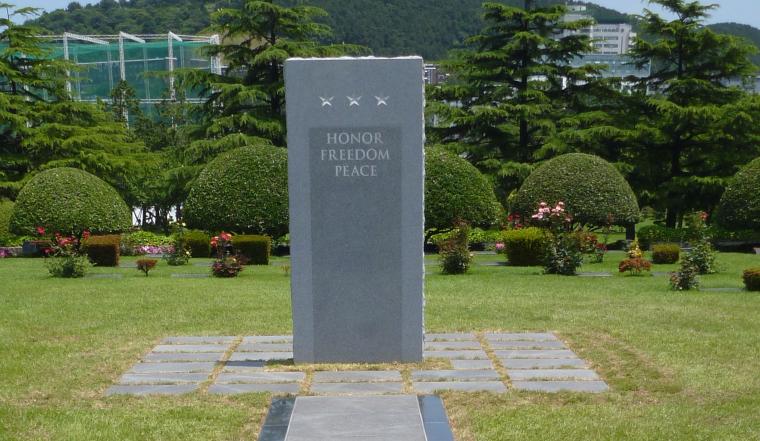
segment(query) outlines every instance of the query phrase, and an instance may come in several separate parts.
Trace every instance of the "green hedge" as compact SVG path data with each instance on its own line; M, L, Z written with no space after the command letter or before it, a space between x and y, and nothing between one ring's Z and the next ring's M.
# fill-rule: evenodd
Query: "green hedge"
M12 201L4 200L0 200L0 246L6 246L8 242L12 241L13 236L10 232L10 221L14 206L14 204Z
M742 168L734 177L732 181L727 187L722 197L715 217L718 224L727 229L733 230L748 229L760 231L760 158L757 158Z
M10 222L11 232L21 235L34 235L38 226L44 227L49 233L58 232L65 234L79 234L86 229L95 234L117 233L131 228L131 212L121 197L110 185L98 178L84 171L72 168L56 168L41 172L29 181L22 189L18 195Z
M120 257L120 251L121 235L104 235L102 236L92 236L82 243L83 244L89 259L95 266L108 267L113 267L118 266Z
M533 227L514 230L507 230L503 235L504 250L507 256L509 263L514 266L537 266L542 265L548 240L548 235L544 229Z
M191 230L186 233L184 238L185 242L191 253L191 257L198 258L207 258L211 255L210 236L208 233L198 230Z
M283 148L268 146L247 146L221 154L206 167L192 186L185 205L184 218L189 227L213 231L228 231L238 233L255 233L278 237L288 232L287 150Z
M247 264L256 265L268 265L271 252L271 238L267 236L257 235L236 235L232 237L232 245L236 252L244 256L247 260Z
M743 272L743 280L746 287L748 291L760 291L760 267L756 268L752 268L748 269Z
M672 264L678 262L680 255L680 247L678 244L670 243L658 244L652 246L652 261L656 264Z
M490 182L474 166L464 159L437 147L426 149L425 166L425 229L449 230L456 220L462 220L474 227L487 227L497 222L502 209L497 200Z
M559 156L546 162L533 171L525 181L515 196L512 211L521 215L528 220L535 211L541 201L553 205L560 201L565 203L567 211L573 215L575 221L581 224L601 226L608 222L609 215L613 216L613 224L624 225L635 223L639 218L639 207L635 196L630 186L623 177L610 163L599 157L587 154L574 153Z
M637 229L636 236L639 241L640 246L645 249L650 249L654 244L661 243L682 243L689 240L694 235L690 230L679 228L680 229L666 227L659 225L648 225Z

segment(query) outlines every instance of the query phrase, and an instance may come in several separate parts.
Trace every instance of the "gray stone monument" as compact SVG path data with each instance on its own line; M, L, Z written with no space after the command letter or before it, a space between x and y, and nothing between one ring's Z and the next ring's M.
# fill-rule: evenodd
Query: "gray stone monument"
M294 358L296 362L416 362L422 359L423 337L423 290L424 168L423 63L420 57L386 59L375 58L289 59L285 65L287 111Z

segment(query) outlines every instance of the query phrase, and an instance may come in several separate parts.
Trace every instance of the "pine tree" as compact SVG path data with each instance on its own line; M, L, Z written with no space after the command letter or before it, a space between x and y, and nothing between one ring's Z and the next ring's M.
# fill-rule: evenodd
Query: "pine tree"
M535 0L524 0L523 9L496 3L483 4L486 25L480 33L467 39L469 49L456 53L455 58L444 65L454 76L451 83L429 89L430 104L428 110L436 121L428 132L430 142L448 144L453 149L466 154L471 161L482 170L501 180L497 188L503 195L518 186L531 171L536 152L555 134L557 121L569 114L568 102L585 87L599 70L590 66L572 68L569 61L590 49L592 41L582 33L573 32L590 25L590 21L565 21L566 8L561 5L535 6Z
M635 97L638 101L639 113L629 139L629 153L635 167L630 179L642 194L650 194L649 201L667 212L666 223L673 228L687 209L709 209L717 203L726 179L736 171L736 166L758 155L758 97L748 97L739 87L729 87L729 81L743 79L757 71L748 57L755 51L748 44L732 36L718 34L703 25L704 20L717 5L703 5L699 1L671 0L651 0L676 17L669 21L649 10L645 10L642 25L644 33L652 37L648 40L638 39L631 53L639 65L652 61L652 74L641 80Z
M135 171L140 169L142 162L146 161L144 147L131 136L122 123L116 121L104 110L93 104L72 101L65 86L68 73L76 68L67 61L52 59L50 50L38 35L42 32L33 26L15 24L11 19L0 19L0 97L0 195L13 198L28 179L40 170L61 166L82 168L110 182L129 200L128 181L136 176ZM12 11L11 16L36 14L34 8L22 8ZM13 8L2 3L1 7Z
M323 45L318 41L330 35L329 27L314 20L327 14L322 9L308 6L283 7L271 1L246 0L240 9L221 9L212 15L212 29L222 35L222 44L212 46L208 52L213 56L221 56L229 68L221 74L196 70L179 72L182 85L199 88L206 99L204 107L204 120L201 125L190 129L196 139L192 144L188 157L194 163L206 162L222 151L252 143L268 143L278 146L285 146L283 62L290 57L334 56L361 51L359 47L347 45Z

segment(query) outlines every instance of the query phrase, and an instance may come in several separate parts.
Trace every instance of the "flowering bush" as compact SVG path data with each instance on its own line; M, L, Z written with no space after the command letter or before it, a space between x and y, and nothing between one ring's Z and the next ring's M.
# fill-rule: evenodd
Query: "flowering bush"
M0 249L0 258L6 258L11 256L11 254L8 250L4 249Z
M52 277L73 278L83 277L90 264L88 259L81 249L81 241L89 239L90 233L86 229L81 235L81 239L75 236L64 236L57 232L54 235L54 239L50 247L44 250L46 258L45 264ZM45 229L37 226L36 230L38 235L45 236Z
M565 210L565 204L560 201L552 208L546 202L541 202L537 210L531 217L534 222L547 228L552 234L544 256L544 271L548 274L575 275L578 267L582 266L582 256L575 240L570 232L573 216Z
M635 239L629 246L629 248L627 252L628 258L619 263L619 272L624 272L628 271L630 274L637 275L641 274L642 271L650 271L652 266L651 262L643 258L643 253L638 243Z
M187 264L191 256L189 248L186 243L185 236L187 231L185 223L179 222L180 221L171 224L173 243L171 252L165 255L164 257L169 265L174 266L181 266Z
M232 277L236 277L243 268L243 264L238 257L233 255L232 236L230 233L222 232L218 236L214 236L210 242L211 247L216 250L217 257L212 265L212 274L217 277L222 277L227 278Z
M143 272L147 278L150 271L155 267L158 261L155 259L138 259L136 262L138 270Z
M602 263L606 254L608 250L607 245L601 242L596 242L593 253L593 263Z
M462 274L467 272L473 257L469 250L469 225L463 221L457 221L455 224L454 234L447 240L440 243L439 248L440 262L443 274Z
M495 250L497 254L501 254L504 253L505 249L505 244L502 242L496 242L495 246Z
M671 289L681 291L694 289L699 286L699 270L692 260L691 255L688 255L682 259L680 268L677 272L671 273L670 280Z
M706 221L708 218L708 214L704 212L698 212L688 218L689 228L693 230L697 239L696 243L692 247L687 256L691 264L695 266L699 274L708 274L715 273L717 270L715 263L715 250L711 243L706 227Z
M142 255L149 254L156 255L171 254L175 251L173 246L161 246L145 245L135 248L135 255Z

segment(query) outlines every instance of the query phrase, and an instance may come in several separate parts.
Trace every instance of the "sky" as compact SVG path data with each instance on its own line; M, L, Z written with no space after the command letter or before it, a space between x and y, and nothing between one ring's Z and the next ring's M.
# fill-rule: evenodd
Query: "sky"
M704 1L720 5L718 9L713 11L712 17L707 21L708 23L723 22L734 22L748 24L760 28L760 0L706 0ZM647 0L590 0L595 3L623 12L635 14L640 14L644 7L650 7ZM49 10L60 8L64 8L69 4L71 0L6 0L7 3L13 3L19 6L31 6ZM80 4L94 3L93 1L79 0Z

